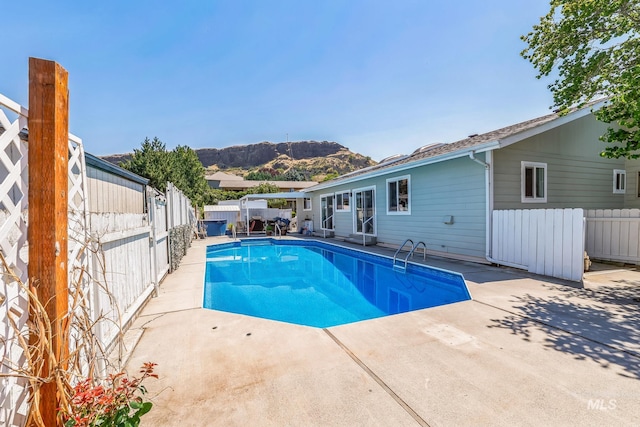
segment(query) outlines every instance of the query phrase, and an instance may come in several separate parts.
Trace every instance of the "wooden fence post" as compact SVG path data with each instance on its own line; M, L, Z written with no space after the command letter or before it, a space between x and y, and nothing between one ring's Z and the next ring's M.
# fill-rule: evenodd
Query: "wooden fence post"
M69 349L68 337L63 326L68 314L68 109L68 72L56 62L33 58L29 58L29 115L28 119L29 141L29 164L28 225L29 257L28 269L31 287L35 289L52 323L52 349L59 363L67 360ZM48 426L56 426L58 402L55 381L42 384L39 405L44 424ZM46 358L42 377L47 377L51 368Z

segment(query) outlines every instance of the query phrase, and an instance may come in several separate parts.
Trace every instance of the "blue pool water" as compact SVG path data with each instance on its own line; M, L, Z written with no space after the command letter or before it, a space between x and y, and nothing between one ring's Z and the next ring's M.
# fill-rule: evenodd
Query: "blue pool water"
M460 274L409 263L406 272L392 269L392 259L320 242L309 241L261 239L213 246L208 247L203 307L315 327L328 327L467 300L470 296L463 278Z

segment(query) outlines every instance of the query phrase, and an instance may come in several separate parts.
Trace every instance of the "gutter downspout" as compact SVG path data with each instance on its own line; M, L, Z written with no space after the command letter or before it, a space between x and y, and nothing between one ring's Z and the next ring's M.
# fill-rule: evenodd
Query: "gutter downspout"
M528 266L503 261L499 261L492 258L492 224L493 202L493 170L491 166L493 162L492 155L492 151L486 151L485 154L486 163L474 157L476 152L472 151L468 154L470 159L484 166L485 166L485 176L486 188L485 192L486 198L486 243L486 253L485 257L490 263L526 270L528 270Z
M485 167L485 170L488 170L490 167L489 163L487 163L475 157L475 151L473 150L469 152L469 158L479 164ZM487 152L487 156L489 153L490 152Z
M492 151L486 151L485 156L486 162L475 157L475 151L473 150L469 152L469 158L480 165L484 166L485 170L485 204L486 208L485 217L485 227L486 231L485 242L485 258L492 263L496 263L491 257L491 248L492 226L491 218L493 209L493 199L492 195L493 191L493 184L491 162L492 164Z

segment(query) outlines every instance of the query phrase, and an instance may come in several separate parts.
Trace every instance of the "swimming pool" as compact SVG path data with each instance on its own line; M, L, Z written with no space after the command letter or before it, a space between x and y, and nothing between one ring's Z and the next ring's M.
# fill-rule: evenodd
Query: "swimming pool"
M405 272L394 269L390 258L321 242L305 240L246 239L242 241L208 246L203 305L207 308L298 324L323 328L415 310L469 300L470 295L461 274L409 263Z

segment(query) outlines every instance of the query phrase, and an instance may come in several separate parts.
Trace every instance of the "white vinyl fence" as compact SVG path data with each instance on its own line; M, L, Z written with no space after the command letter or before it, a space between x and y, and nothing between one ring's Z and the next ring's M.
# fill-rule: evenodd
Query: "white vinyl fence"
M96 319L101 319L97 324L96 333L107 348L117 336L120 329L129 322L155 288L155 282L152 278L152 269L150 245L151 227L148 223L144 214L122 213L91 213L91 236L98 246L91 266L92 277L96 285L94 298Z
M640 264L640 209L604 209L600 210L586 210L587 229L586 250L590 258Z
M525 269L530 272L575 281L581 281L584 270L585 227L583 209L533 209L531 210L498 210L493 212L492 223L492 259L497 263Z
M193 225L196 220L195 212L190 200L178 189L171 183L167 183L166 200L168 204L167 213L168 216L167 221L169 229L186 225Z
M91 304L90 310L95 320L101 318L109 319L97 323L94 331L105 348L113 342L120 326L125 327L169 270L168 238L171 227L179 226L186 230L196 219L190 200L171 185L166 196L153 191L147 201L147 213L91 212L88 200L108 196L99 192L90 199L87 187L87 167L81 139L69 134L69 242L69 287L79 285L83 287ZM27 126L28 110L0 94L0 249L10 268L24 284L28 279L28 247L27 243L28 199L28 141ZM25 332L28 319L28 300L17 283L0 265L0 354L2 358L0 373L5 374L24 364L25 358L16 340L15 328ZM26 381L12 377L0 377L0 426L21 426L25 425L28 406L28 393ZM122 186L122 190L130 195L132 189ZM78 280L82 271L91 272ZM139 203L145 203L143 194Z

